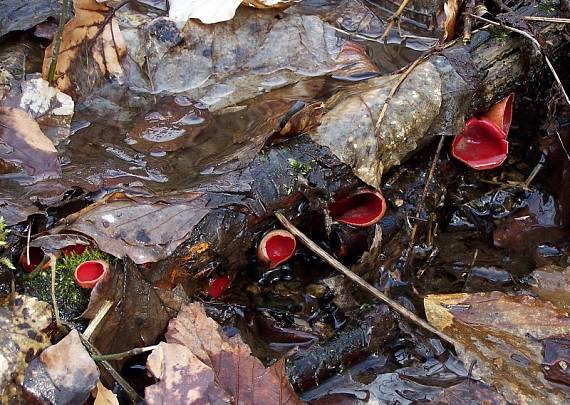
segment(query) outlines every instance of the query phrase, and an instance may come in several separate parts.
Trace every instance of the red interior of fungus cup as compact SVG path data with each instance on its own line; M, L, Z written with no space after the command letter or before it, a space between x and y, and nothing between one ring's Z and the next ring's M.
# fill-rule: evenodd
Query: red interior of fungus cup
M456 158L474 169L483 170L495 168L501 165L505 161L508 151L508 143L506 139L506 134L493 123L484 119L471 118L467 123L464 132L455 137L452 146L452 155Z
M270 268L273 268L286 261L294 254L296 246L296 240L292 234L285 230L275 230L266 234L262 239L259 245L257 255L260 262Z
M229 286L230 282L230 278L227 276L224 276L213 279L210 283L208 289L208 295L214 298L218 298Z
M28 263L28 254L27 249L23 249L20 259L20 263L26 271L31 272L42 262L45 256L43 250L38 247L29 247L29 257L30 261Z
M366 227L375 224L384 216L386 209L386 204L384 199L380 193L372 191L366 190L354 194L348 197L339 200L331 204L329 208L332 218L337 221L360 227Z
M295 248L295 240L287 236L275 235L267 240L265 247L268 256L270 260L270 265L275 266L279 264L288 259L292 255Z
M95 281L102 276L105 270L104 266L101 262L95 261L88 261L81 264L77 267L76 273L76 277L79 282L90 282Z

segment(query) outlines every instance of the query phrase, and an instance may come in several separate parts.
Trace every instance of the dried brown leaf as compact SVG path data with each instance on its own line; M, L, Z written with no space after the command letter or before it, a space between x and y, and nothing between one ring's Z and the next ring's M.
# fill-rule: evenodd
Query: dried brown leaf
M90 55L98 67L101 75L114 77L121 80L124 74L120 61L126 53L126 46L115 18L108 18L111 9L105 5L98 3L94 0L74 0L75 17L66 24L64 30L54 78L54 86L67 93L76 92L78 86L85 85L74 80L75 74L82 69L88 68L79 62L84 55ZM43 64L42 75L47 79L54 44L52 43L46 50Z
M453 39L455 32L458 17L459 13L459 9L463 3L463 0L446 0L444 4L444 14L445 18L443 24L444 35L443 38L444 41Z
M28 174L36 179L40 179L59 176L61 171L56 149L51 141L44 135L39 126L24 110L18 108L4 107L0 107L0 167L2 161L11 163L21 166Z
M135 347L147 346L155 343L164 331L170 319L176 315L176 310L168 305L181 305L179 301L186 298L181 294L165 303L159 289L155 287L147 280L146 275L131 261L126 259L123 266L111 265L107 276L96 285L92 292L88 307L82 316L91 319L95 316L105 301L111 301L113 305L90 338L93 343L102 353L115 353L129 350Z
M551 304L529 296L511 296L498 292L489 293L434 295L427 296L424 301L428 321L437 328L457 340L460 344L456 349L462 361L467 365L477 362L472 374L498 389L508 401L519 404L536 403L568 403L570 395L545 379L541 367L543 361L542 340L552 336L570 334L570 319L566 311L556 308Z
M0 300L0 403L9 403L9 399L15 399L21 397L21 390L20 386L23 382L25 370L29 362L42 350L50 345L49 337L42 331L48 327L52 320L52 314L50 305L35 298L17 294L12 302L9 298Z
M286 378L283 361L279 361L269 368L265 368L260 360L251 355L251 351L238 334L229 339L214 320L206 316L203 306L199 302L183 306L176 318L171 321L166 336L167 343L162 343L149 357L147 365L151 373L161 381L145 389L145 398L149 404L168 403L198 403L224 401L233 403L286 404L298 404L300 401Z
M82 404L88 399L99 378L99 371L96 364L84 347L76 330L72 330L69 334L56 344L44 350L39 357L33 360L26 371L24 386L26 393L34 398L38 403L58 405Z

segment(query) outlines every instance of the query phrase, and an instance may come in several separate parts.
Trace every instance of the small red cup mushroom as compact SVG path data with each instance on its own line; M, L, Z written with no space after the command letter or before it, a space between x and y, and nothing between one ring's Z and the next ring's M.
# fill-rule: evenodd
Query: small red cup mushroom
M384 216L387 207L384 198L380 192L366 189L362 189L351 195L334 202L328 206L332 218L337 221L358 227L367 227L376 223Z
M213 298L217 298L229 287L231 279L227 276L221 276L211 280L208 287L208 295Z
M266 234L261 240L258 247L257 254L258 261L269 268L273 268L289 260L294 254L296 247L296 239L289 231L279 229L281 230L274 230Z
M98 281L102 279L108 271L108 262L101 260L93 260L91 261L86 261L78 265L75 270L74 277L77 284L81 287L86 289L90 289L94 288Z
M85 250L89 247L89 245L81 244L76 244L68 246L67 246L61 249L61 253L65 256L69 256L73 254L75 254L79 255L83 254Z
M466 122L466 126L463 132L455 137L452 146L452 155L457 159L474 169L479 170L486 170L495 168L501 165L506 159L508 152L508 142L506 139L506 134L493 123L484 119L472 118Z
M45 255L42 249L38 247L31 246L29 249L29 262L28 259L28 253L27 248L24 248L19 258L19 262L23 269L27 271L27 272L31 272L44 261ZM50 260L48 260L40 267L41 271L50 267Z
M485 113L477 117L473 117L467 121L464 131L460 134L456 135L452 144L452 156L474 169L479 170L486 170L495 168L501 165L506 159L508 152L508 144L507 137L510 127L512 119L512 108L514 97L514 93L512 93L493 106Z

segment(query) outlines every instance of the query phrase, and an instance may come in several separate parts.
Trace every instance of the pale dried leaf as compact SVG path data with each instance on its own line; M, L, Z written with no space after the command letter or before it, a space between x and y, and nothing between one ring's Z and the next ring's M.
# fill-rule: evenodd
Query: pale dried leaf
M425 310L429 322L443 332L457 340L456 350L464 364L469 365L476 360L476 365L473 369L473 375L498 389L508 401L519 404L536 403L568 403L570 396L545 379L541 367L543 360L542 341L548 337L570 334L570 319L567 312L557 308L551 304L529 296L511 296L498 292L471 294L429 295L424 300Z
M75 17L65 25L54 80L55 87L65 92L76 92L78 87L86 84L73 79L76 72L90 67L79 62L83 56L89 54L94 60L100 71L100 75L113 77L121 81L124 73L120 61L126 53L126 46L115 18L107 18L110 8L93 0L74 0ZM53 48L53 42L46 50L43 64L42 75L47 79Z
M0 107L0 161L9 162L22 167L28 174L36 179L59 177L61 171L56 149L51 141L44 135L39 126L24 110L18 108L6 107Z
M284 8L296 3L300 2L302 0L242 0L242 4L252 7L264 9L265 8Z
M224 401L233 403L296 404L301 403L285 376L284 363L280 361L268 368L264 367L260 360L251 355L250 349L241 339L239 335L229 338L224 334L220 326L205 314L202 304L194 303L182 307L177 317L170 322L166 337L167 343L162 343L149 357L147 365L152 374L161 381L145 389L145 398L149 404L178 403L198 403Z
M24 386L25 391L39 402L46 404L61 405L81 404L86 401L99 378L99 369L84 347L76 330L72 330L69 334L56 344L44 350L39 357L33 360L26 371Z
M182 28L190 18L198 19L205 24L211 24L229 20L233 18L237 9L241 3L241 0L169 0L169 18L173 20L179 28Z
M105 387L101 382L102 381L97 381L97 385L96 387L97 391L94 402L94 405L120 405L116 395L110 390Z
M42 350L50 345L49 337L43 332L50 324L52 320L52 314L50 305L35 298L17 294L12 302L9 298L0 300L0 403L8 403L10 399L20 398L21 394L20 386L23 382L26 369L29 361L39 354Z

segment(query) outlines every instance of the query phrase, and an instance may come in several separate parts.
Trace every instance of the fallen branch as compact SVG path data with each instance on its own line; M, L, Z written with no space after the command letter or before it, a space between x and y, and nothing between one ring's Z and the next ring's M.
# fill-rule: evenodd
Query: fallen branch
M403 0L399 7L396 11L390 18L388 23L381 37L380 36L380 41L387 37L394 25L395 21L399 20L410 0Z
M324 261L350 279L362 288L385 303L405 318L434 334L443 340L455 346L456 342L455 340L433 327L425 321L395 301L388 297L366 281L357 275L321 248L291 223L283 214L276 212L275 215L284 227L300 240L303 244Z
M563 85L559 77L550 60L544 51L537 39L529 33L525 31L500 23L489 20L483 17L481 17L471 14L471 17L489 24L500 27L505 29L519 34L530 40L533 45L538 52L543 56L561 91L569 107L570 105L570 98L565 90Z
M131 350L119 353L100 355L96 354L90 355L94 360L99 362L104 361L120 360L140 354L151 351L158 347L158 345L153 345L147 347L131 349Z

